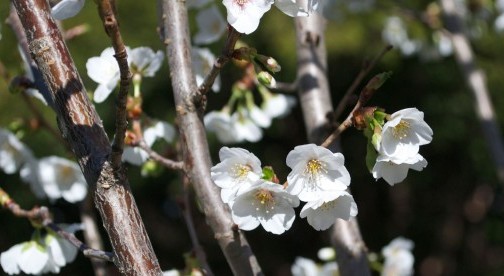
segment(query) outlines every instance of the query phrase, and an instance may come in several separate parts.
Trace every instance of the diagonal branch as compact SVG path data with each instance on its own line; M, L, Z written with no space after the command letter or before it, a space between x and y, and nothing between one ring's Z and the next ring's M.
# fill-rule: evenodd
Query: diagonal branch
M236 43L241 35L231 26L228 26L229 30L228 35L225 46L222 51L221 55L217 58L213 65L211 70L205 78L203 82L198 89L201 94L206 94L213 84L218 75L221 70L227 63L231 59L234 49Z
M132 76L129 67L126 48L123 41L115 14L115 7L112 0L100 0L94 2L97 2L99 14L106 32L110 38L115 52L115 57L118 63L120 71L120 85L116 105L116 117L115 133L112 144L112 151L110 159L113 168L116 169L120 168L121 164L121 159L124 148L124 139L127 126L127 113L126 108L128 92Z
M30 52L36 63L50 92L60 130L76 156L79 164L88 184L95 192L95 205L99 211L116 256L115 263L124 275L160 275L161 271L131 191L124 170L113 168L108 159L111 152L111 147L99 117L96 111L88 98L81 79L77 71L60 32L50 13L48 4L46 0L12 0L25 31Z
M187 175L200 201L208 223L212 229L217 240L232 270L235 275L262 275L261 269L243 233L235 227L228 207L222 202L219 189L212 181L210 175L211 162L206 134L202 119L199 115L199 106L195 103L201 95L196 84L191 64L190 45L188 26L187 10L184 1L164 0L158 0L161 10L160 21L161 37L166 46L166 53L168 60L177 113L177 119L179 123L183 157Z

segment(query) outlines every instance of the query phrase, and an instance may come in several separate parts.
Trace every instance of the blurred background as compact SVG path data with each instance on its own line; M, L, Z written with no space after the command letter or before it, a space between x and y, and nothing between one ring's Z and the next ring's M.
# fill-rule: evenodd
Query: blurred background
M387 24L398 26L398 18L407 34L409 46L398 45L381 59L360 87L375 74L390 70L393 74L368 104L381 107L389 113L408 107L415 107L424 112L426 121L434 131L433 142L421 148L421 153L429 163L423 172L410 171L405 181L392 187L382 180L375 181L365 166L366 140L362 133L354 129L347 130L341 137L341 145L352 180L351 189L359 209L358 220L363 237L369 250L377 253L394 238L401 236L414 241L415 271L417 275L502 275L504 271L504 197L491 156L475 111L475 102L451 50L442 37L439 5L435 2L419 1L355 1L363 5L352 5L350 1L342 1L326 13L329 18L327 29L328 72L333 103L335 107L361 69L364 61L374 58L390 41L385 41ZM138 206L163 270L184 267L184 255L192 249L179 205L182 196L180 174L160 168L144 178L139 167L128 165L128 173ZM0 6L1 31L0 50L1 72L4 77L0 79L0 127L16 129L38 158L55 155L73 159L72 155L45 130L37 127L34 117L20 96L9 92L9 78L24 74L14 35L4 21L9 11L9 5ZM504 115L504 52L502 48L504 36L496 22L500 12L496 2L483 0L457 1L464 10L464 27L473 48L477 65L485 72L488 87L497 115L498 124L502 128ZM298 217L289 231L279 236L268 233L259 227L246 235L266 275L289 275L291 266L297 255L317 260L317 250L330 244L329 231L315 232L304 219ZM241 39L262 54L275 57L283 70L275 75L276 81L291 82L296 78L295 30L293 20L274 8L263 17L258 31ZM264 165L272 165L282 182L290 171L285 164L286 154L296 146L307 142L299 103L286 118L275 119L260 142L236 144L257 155ZM88 58L99 55L103 49L110 46L93 2L89 1L77 16L62 22L65 29L85 23L87 32L68 41L68 46L89 92L98 86L87 76L85 65ZM164 50L157 33L156 7L141 1L118 1L117 5L121 30L125 43L131 47L147 46L157 50ZM154 78L145 78L143 84L144 112L152 117L174 123L175 113L166 59L161 69ZM35 205L48 205L58 222L79 222L79 208L62 200L54 203L36 199L17 174L9 175L0 172L0 185L22 206L28 209ZM229 275L230 271L195 201L193 212L196 228L210 264L216 275ZM13 245L28 239L34 230L28 222L2 210L0 217L0 251L5 251ZM221 73L221 92L208 95L208 110L220 109L228 100L232 84L243 74L237 67L230 63ZM113 133L114 98L110 96L104 103L95 105L109 135ZM92 275L90 261L79 254L77 260L62 269L62 275ZM209 137L213 161L218 162L218 151L222 145L211 133ZM56 127L54 114L48 107L35 102L46 118ZM219 53L224 42L224 38L209 46L214 53ZM160 152L170 151L173 146L155 145ZM190 10L192 23L197 11Z

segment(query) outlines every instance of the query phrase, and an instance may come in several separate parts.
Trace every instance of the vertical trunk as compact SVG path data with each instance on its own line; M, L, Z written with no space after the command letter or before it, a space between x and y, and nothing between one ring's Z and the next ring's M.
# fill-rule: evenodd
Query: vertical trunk
M234 226L229 209L222 201L220 195L220 189L212 182L210 174L211 163L205 129L200 116L202 97L198 90L192 70L191 59L191 48L188 27L187 12L184 1L168 0L159 0L162 9L161 20L162 39L165 44L177 113L177 117L180 127L180 138L183 145L183 156L187 174L201 203L208 222L232 270L235 275L258 275L262 274L261 270L243 233Z
M114 171L108 160L111 148L98 115L88 98L79 75L60 32L49 11L50 9L46 0L17 0L12 2L18 14L26 33L29 49L43 77L52 97L59 127L62 135L68 143L75 154L87 181L92 190L96 189L95 194L95 202L110 238L116 256L115 262L121 272L127 275L160 275L161 271L127 181L122 170Z

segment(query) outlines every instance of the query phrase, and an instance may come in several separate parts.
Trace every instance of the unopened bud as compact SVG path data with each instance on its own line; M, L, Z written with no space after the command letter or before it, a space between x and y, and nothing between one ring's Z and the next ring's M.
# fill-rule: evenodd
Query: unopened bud
M262 71L257 74L257 78L260 83L266 86L271 87L276 87L276 81L272 75L266 71Z
M257 56L256 54L256 60L262 64L267 70L273 73L279 72L281 70L281 66L279 64L274 58L258 54Z

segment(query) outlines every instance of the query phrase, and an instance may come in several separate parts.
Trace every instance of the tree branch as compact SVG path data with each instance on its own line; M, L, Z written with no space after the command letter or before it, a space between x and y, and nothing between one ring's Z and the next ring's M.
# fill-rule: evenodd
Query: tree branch
M139 147L148 153L149 157L158 162L164 166L169 169L178 170L184 170L184 163L180 161L176 161L168 159L162 156L153 150L147 145L143 139L139 141L137 146Z
M129 67L126 48L123 42L115 14L115 7L112 0L101 0L95 1L98 6L99 15L102 20L105 31L110 38L115 52L115 57L118 63L120 71L120 85L116 103L116 116L115 133L112 144L112 151L110 159L113 168L117 170L121 165L122 159L122 155L124 148L124 139L127 126L127 112L126 110L127 98L132 76Z
M331 101L329 86L327 76L327 72L325 38L324 34L326 22L319 14L314 13L307 17L298 17L295 19L296 31L298 66L298 71L297 75L298 83L298 90L309 142L320 144L329 131L327 120L327 115L333 111ZM332 241L337 253L337 261L342 275L370 275L370 272L367 260L367 250L361 236L356 218L352 218L348 221L337 219L332 231ZM307 5L307 0L304 0L299 3L302 7Z
M222 202L219 189L212 181L210 175L211 162L206 134L199 112L198 100L201 96L196 84L191 64L190 44L187 13L185 2L170 0L158 0L161 8L160 20L161 38L165 43L177 113L177 119L179 123L183 157L188 178L193 185L196 193L201 203L208 222L232 270L235 275L258 275L262 273L255 257L242 232L235 227L230 214L229 208Z
M69 144L77 158L82 171L90 188L95 191L95 204L100 213L116 255L115 262L121 272L126 275L158 275L162 273L151 245L123 169L114 170L108 159L111 151L111 147L99 117L89 100L87 94L60 32L50 13L48 4L46 0L14 0L13 3L25 30L30 51L44 79L53 100L59 127L62 135Z
M235 45L238 40L240 35L232 26L228 25L228 35L225 46L222 51L221 55L216 59L211 70L204 80L202 84L198 88L199 92L203 95L207 93L212 86L220 71L227 63L232 57Z

